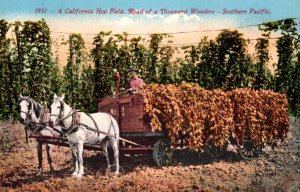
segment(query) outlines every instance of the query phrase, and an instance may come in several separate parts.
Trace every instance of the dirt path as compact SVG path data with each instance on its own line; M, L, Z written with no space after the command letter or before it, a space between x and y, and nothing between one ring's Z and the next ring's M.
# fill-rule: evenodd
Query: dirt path
M152 161L152 157L148 155L125 156L120 159L122 170L122 174L118 177L110 173L105 173L105 160L101 153L86 151L84 155L85 177L81 179L69 177L72 172L70 150L67 148L54 146L53 152L56 171L52 174L48 172L49 168L44 154L44 167L45 173L40 176L36 175L37 169L37 158L34 140L27 145L23 142L24 137L21 125L0 124L0 161L0 191L300 191L300 121L290 120L291 132L287 141L273 150L267 147L260 158L249 161L242 160L234 154L228 153L222 157L215 159L204 153L198 154L194 152L186 151L176 152L174 165L166 168L160 169L156 167ZM9 139L10 144L4 145L3 134ZM16 136L22 135L20 138Z

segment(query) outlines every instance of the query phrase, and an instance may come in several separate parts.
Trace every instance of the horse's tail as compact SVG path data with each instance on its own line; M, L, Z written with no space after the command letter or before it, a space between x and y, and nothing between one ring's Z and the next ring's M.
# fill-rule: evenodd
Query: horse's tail
M116 140L117 144L117 148L119 148L120 133L119 126L116 120L109 114L111 121L111 125L114 131L114 136L116 137L113 137L113 140Z
M119 126L116 120L109 114L108 114L110 117L111 122L111 126L113 129L114 133L113 133L116 139L119 140L120 134Z

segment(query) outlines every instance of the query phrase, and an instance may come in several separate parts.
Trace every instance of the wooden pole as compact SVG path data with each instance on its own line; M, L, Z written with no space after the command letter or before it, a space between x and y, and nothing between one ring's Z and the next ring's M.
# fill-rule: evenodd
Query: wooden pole
M119 93L120 80L120 77L119 72L116 71L115 74L114 78L115 80L116 92L117 97Z
M115 75L114 77L116 89L116 104L115 109L117 113L116 116L117 116L117 120L120 130L122 126L121 123L121 114L119 100L119 93L120 79L120 75L118 71L115 71Z

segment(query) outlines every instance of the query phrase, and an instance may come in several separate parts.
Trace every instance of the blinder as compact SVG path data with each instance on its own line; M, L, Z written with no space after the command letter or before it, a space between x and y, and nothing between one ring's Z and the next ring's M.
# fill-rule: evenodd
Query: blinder
M25 96L21 98L20 99L17 104L19 108L20 103L23 101L27 101L29 105L28 104L28 109L26 113L26 111L22 111L20 108L20 113L24 113L26 115L26 119L23 119L24 121L23 125L24 124L28 124L29 119L31 114L32 108L31 109L32 104L31 100L29 96Z
M62 101L58 101L60 102L60 110L59 114L52 114L51 112L50 116L57 116L57 120L56 121L58 122L51 122L51 126L55 126L54 125L53 123L62 125L62 117L64 110L64 103Z

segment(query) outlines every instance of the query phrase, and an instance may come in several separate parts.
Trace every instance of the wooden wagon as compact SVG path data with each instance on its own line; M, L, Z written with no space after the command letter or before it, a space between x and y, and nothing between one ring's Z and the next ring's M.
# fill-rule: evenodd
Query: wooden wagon
M119 125L121 138L126 139L133 142L130 142L125 142L121 140L119 146L120 152L124 154L140 153L152 153L154 162L159 166L164 166L170 163L171 158L172 154L170 148L170 144L166 137L166 132L156 132L151 130L150 122L144 119L144 107L145 105L144 100L145 98L143 94L137 93L136 94L123 96L114 96L103 99L98 103L98 112L105 112L111 114L117 121ZM134 142L135 144L131 143Z

